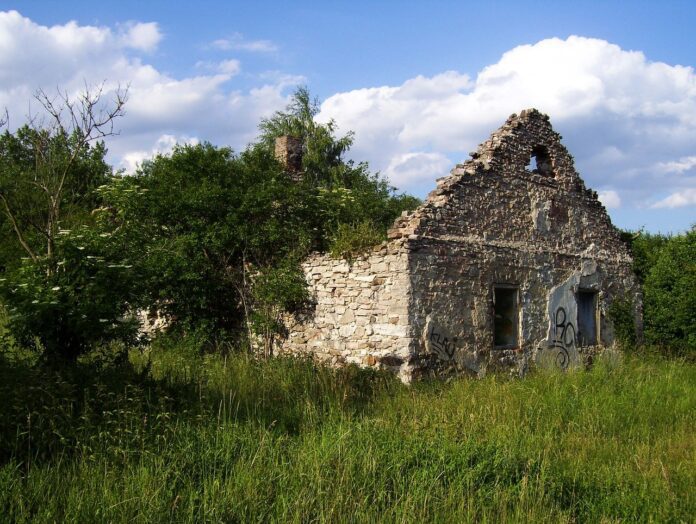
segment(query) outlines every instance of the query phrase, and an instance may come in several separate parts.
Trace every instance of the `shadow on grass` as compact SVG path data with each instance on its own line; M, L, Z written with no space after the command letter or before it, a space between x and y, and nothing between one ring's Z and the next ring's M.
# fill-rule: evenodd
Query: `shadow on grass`
M392 376L354 367L332 370L303 359L278 358L268 361L258 361L242 355L229 357L170 354L145 355L139 352L128 360L105 366L98 362L70 364L51 367L12 362L0 356L0 466L12 459L28 466L78 452L87 458L98 453L112 455L118 460L123 456L157 448L182 426L233 424L249 424L278 433L297 434L304 426L317 426L334 416L351 417L361 414L378 391L398 386Z

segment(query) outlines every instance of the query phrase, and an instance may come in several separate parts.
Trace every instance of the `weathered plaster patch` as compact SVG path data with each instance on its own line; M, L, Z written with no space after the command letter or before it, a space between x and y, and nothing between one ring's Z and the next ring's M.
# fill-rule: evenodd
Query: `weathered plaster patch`
M550 230L551 224L549 218L549 212L551 209L551 202L549 201L542 202L538 201L532 201L532 220L536 230L541 233L546 233Z
M576 296L580 288L591 289L597 286L597 263L589 259L582 262L581 270L573 272L565 281L551 289L548 298L547 307L548 329L546 338L539 347L535 360L540 367L547 368L555 367L564 370L582 366L582 360L577 348L578 312Z

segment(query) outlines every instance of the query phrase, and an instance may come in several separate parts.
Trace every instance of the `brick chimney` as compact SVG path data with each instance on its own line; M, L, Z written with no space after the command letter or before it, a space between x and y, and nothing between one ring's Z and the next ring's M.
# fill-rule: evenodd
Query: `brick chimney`
M276 138L275 143L275 157L283 166L286 171L291 175L293 179L301 179L303 143L300 137L287 135L283 135Z

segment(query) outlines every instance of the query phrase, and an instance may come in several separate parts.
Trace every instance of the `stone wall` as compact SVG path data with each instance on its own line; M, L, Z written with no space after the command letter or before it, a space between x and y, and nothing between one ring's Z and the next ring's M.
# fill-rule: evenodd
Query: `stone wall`
M634 302L637 330L641 330L641 292L631 269L631 257L594 191L588 190L574 168L572 159L544 115L531 109L513 116L472 154L472 159L454 168L414 213L403 213L389 233L390 241L351 265L319 255L308 260L304 268L318 305L312 318L292 325L287 346L294 352L309 352L334 363L348 362L397 368L404 381L421 375L484 374L487 370L502 367L522 374L532 365L568 367L582 364L582 355L613 344L613 330L605 311L618 296ZM494 290L497 286L514 290L519 306L516 347L496 348L494 341ZM578 336L577 293L583 290L596 296L597 340L593 347L580 347ZM528 163L536 156L536 168Z
M409 288L408 257L402 241L377 246L371 253L351 261L333 259L328 255L316 254L304 262L303 268L315 302L309 314L289 318L287 322L289 335L279 352L297 354L310 354L322 361L335 365L353 363L363 366L387 367L397 373L406 381L410 380L410 357L412 338L408 307Z

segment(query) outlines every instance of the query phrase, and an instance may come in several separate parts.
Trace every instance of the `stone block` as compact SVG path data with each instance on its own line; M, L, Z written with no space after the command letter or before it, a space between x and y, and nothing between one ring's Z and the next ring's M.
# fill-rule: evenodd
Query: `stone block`
M373 327L374 333L378 335L382 335L400 337L405 337L408 333L407 326L399 325L395 325L387 323L385 324L374 324Z

